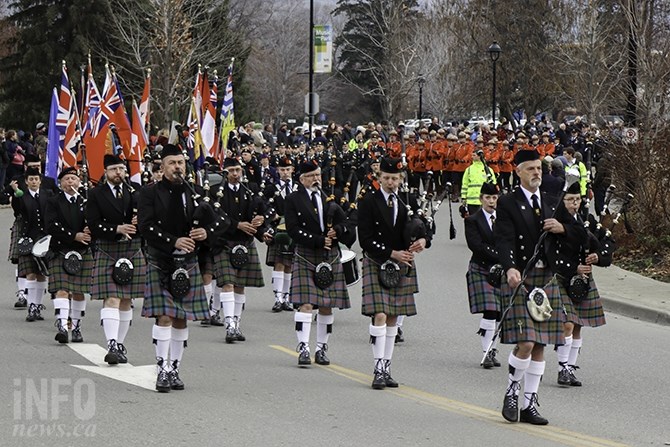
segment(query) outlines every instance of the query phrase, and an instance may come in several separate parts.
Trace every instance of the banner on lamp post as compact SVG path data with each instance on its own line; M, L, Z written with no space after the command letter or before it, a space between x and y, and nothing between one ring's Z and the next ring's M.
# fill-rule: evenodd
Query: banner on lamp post
M332 25L314 25L314 65L313 69L314 73L330 73L332 69Z

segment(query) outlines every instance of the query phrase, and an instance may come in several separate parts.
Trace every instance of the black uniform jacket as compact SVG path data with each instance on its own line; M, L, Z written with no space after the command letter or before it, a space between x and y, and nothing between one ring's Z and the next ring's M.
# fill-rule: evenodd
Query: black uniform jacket
M224 234L224 239L228 241L250 241L251 237L237 227L240 222L251 222L254 216L259 215L263 215L267 218L266 213L268 209L263 198L259 196L257 186L253 184L242 185L237 183L238 188L237 192L232 191L228 184L224 182L215 189L213 196L220 205L220 209L226 213L231 223ZM261 241L263 229L259 229L255 236Z
M529 203L520 187L518 187L511 193L500 197L497 204L497 217L494 234L499 255L499 261L505 271L514 268L522 272L531 258L542 231L542 229L537 227L532 206ZM541 220L551 218L556 208L556 200L541 191ZM544 249L540 258L546 263L547 244L544 244ZM567 223L564 225L568 231L572 223ZM554 237L549 234L549 238Z
M101 183L90 191L86 209L86 214L89 227L94 238L111 241L117 241L122 239L123 235L115 233L117 225L130 224L133 216L137 212L138 204L138 193L136 190L132 194L127 185L122 184L123 199L117 199L107 183Z
M63 191L47 200L46 213L46 223L47 231L52 237L50 247L52 251L85 250L88 245L75 241L76 233L83 232L85 227L87 226L84 209L84 200L81 194L78 194L74 204L69 201L65 195Z
M313 249L324 248L325 234L321 230L319 219L309 195L302 185L286 199L285 208L285 222L289 235L295 243ZM355 226L340 206L338 198L328 204L325 196L321 193L320 198L322 205L323 214L328 214L328 210L332 205L334 212L332 218L333 227L337 234L337 240L350 248L356 240ZM321 218L327 219L326 215Z
M493 265L498 262L498 252L496 248L496 243L493 232L487 220L487 216L481 209L465 219L465 235L468 247L472 252L471 261L488 270Z
M46 235L45 214L48 200L52 195L49 189L42 189L38 190L39 196L36 200L26 188L22 197L18 198L12 195L11 204L16 218L21 217L23 222L23 232L18 237L29 237L35 242Z
M395 226L393 222L393 209L389 207L381 190L373 190L367 192L358 204L358 233L360 246L368 256L377 262L382 263L389 259L393 250L406 250L408 246L404 236L406 227L408 223L408 211L402 201L397 200L398 208ZM417 208L415 196L409 196L410 205L415 212ZM426 241L426 247L430 247L432 236L427 230ZM404 199L400 193L400 199Z
M138 206L138 228L141 235L146 241L149 247L158 250L162 255L171 256L175 248L175 244L180 235L171 234L165 230L165 223L177 212L182 212L182 210L175 210L170 208L170 193L166 179L154 184L143 187L140 191ZM203 245L209 245L221 238L226 228L226 224L223 217L216 215L197 226L205 229L207 233L207 239ZM193 216L196 209L191 192L187 187L184 191L186 209L185 214L190 229L195 228L193 224Z

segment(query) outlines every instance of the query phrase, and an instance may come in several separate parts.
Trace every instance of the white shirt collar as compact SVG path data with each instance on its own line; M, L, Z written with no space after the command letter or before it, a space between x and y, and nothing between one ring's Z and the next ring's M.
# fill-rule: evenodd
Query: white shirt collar
M520 184L520 189L524 194L527 200L528 204L532 206L532 200L531 196L534 194L536 195L538 199L538 203L541 208L542 200L539 188L538 189L535 193L530 192L522 186Z
M78 198L78 194L72 195L68 194L67 192L63 191L65 195L67 200L70 202L71 202L71 198L74 197L76 199Z

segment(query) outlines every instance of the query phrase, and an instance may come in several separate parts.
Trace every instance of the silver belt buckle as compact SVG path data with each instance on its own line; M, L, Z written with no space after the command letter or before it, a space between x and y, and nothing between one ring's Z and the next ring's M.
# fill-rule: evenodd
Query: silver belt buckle
M543 269L547 267L546 266L542 259L540 259L536 262L535 267L539 269Z

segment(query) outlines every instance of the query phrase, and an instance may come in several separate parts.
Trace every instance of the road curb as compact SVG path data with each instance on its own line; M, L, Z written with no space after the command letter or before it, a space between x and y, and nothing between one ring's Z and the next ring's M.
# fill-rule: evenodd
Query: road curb
M648 306L641 303L632 301L626 298L620 297L608 292L605 297L601 295L603 306L606 311L632 318L666 326L670 326L670 312Z

